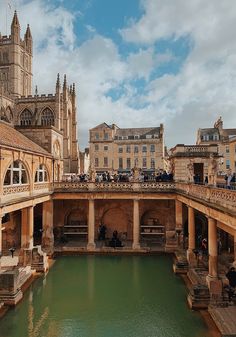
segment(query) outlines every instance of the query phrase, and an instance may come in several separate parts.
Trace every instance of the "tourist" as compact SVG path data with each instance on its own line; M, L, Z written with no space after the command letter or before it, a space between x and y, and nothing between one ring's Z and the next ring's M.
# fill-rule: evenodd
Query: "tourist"
M109 246L114 248L119 247L123 247L122 243L118 237L118 233L116 229L113 233L112 239L109 243Z
M229 300L230 302L232 298L235 294L236 282L236 269L233 267L231 267L227 273L226 276L229 282L229 286L226 287L226 291L228 292Z
M208 251L207 243L207 239L205 238L203 238L201 246L201 248L203 255L207 255L207 249Z
M103 240L103 242L106 238L106 233L107 229L105 225L103 224L102 223L99 227L99 233L98 240Z

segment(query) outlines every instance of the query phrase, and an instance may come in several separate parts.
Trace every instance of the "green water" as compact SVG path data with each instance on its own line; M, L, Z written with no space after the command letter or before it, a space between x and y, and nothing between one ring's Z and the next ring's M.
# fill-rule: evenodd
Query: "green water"
M83 256L79 257L67 257L58 259L48 274L44 277L39 278L26 293L24 299L15 309L11 309L0 321L0 337L147 337L207 337L207 327L198 313L190 311L186 303L186 289L183 281L172 273L172 259L167 256L153 256L149 257L139 256Z

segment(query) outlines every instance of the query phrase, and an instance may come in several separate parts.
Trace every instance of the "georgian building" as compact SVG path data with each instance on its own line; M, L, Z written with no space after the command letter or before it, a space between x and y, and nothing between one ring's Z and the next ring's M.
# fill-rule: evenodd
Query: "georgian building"
M231 139L235 138L236 134L236 128L228 129L223 129L223 121L221 117L214 123L214 128L202 128L198 129L197 138L197 145L202 145L217 144L219 149L219 153L222 157L219 167L219 173L224 174L228 173L230 171L235 172L235 162L232 158L234 157L234 153L230 153L231 148L235 152L234 146L229 144L233 144L232 143Z
M38 95L37 88L33 96L32 91L32 79L33 41L29 25L27 27L23 41L20 35L20 26L17 14L15 11L11 26L11 36L0 36L0 119L5 121L16 127L15 128L55 157L55 171L59 176L63 171L77 173L79 169L76 112L76 101L75 84L68 86L65 75L63 85L61 88L59 73L56 80L55 90L53 94L47 94Z
M113 172L130 172L135 167L142 169L143 171L152 172L156 170L164 168L164 141L163 137L164 133L164 128L162 123L160 127L134 128L120 128L114 124L110 125L103 123L90 130L90 156L91 166L94 167L97 172L102 172L106 171Z

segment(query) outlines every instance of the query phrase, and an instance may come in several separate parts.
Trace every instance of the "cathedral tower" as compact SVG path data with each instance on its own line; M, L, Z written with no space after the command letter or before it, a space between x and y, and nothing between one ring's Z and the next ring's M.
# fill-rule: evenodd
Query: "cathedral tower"
M11 36L0 36L0 87L2 87L5 94L9 95L12 98L16 98L22 96L27 96L32 94L32 49L33 43L30 28L28 24L24 37L24 40L21 39L20 34L20 24L18 19L17 12L15 11L12 22L11 27Z

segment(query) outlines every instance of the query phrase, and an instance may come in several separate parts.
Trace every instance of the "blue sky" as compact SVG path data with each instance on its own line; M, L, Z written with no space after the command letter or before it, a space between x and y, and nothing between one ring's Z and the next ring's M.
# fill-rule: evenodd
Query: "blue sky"
M39 93L54 93L56 74L61 73L61 79L66 72L69 83L75 82L77 87L78 109L79 142L82 149L87 146L89 129L102 122L115 123L121 127L157 126L164 122L166 143L169 148L179 143L195 144L197 128L211 127L219 116L222 116L225 127L236 127L235 105L236 67L236 2L229 0L196 0L192 1L178 0L16 0L0 0L0 31L6 33L5 12L8 1L12 3L12 12L8 7L9 26L13 10L17 8L23 34L28 22L31 28L34 42L34 85L38 85Z

